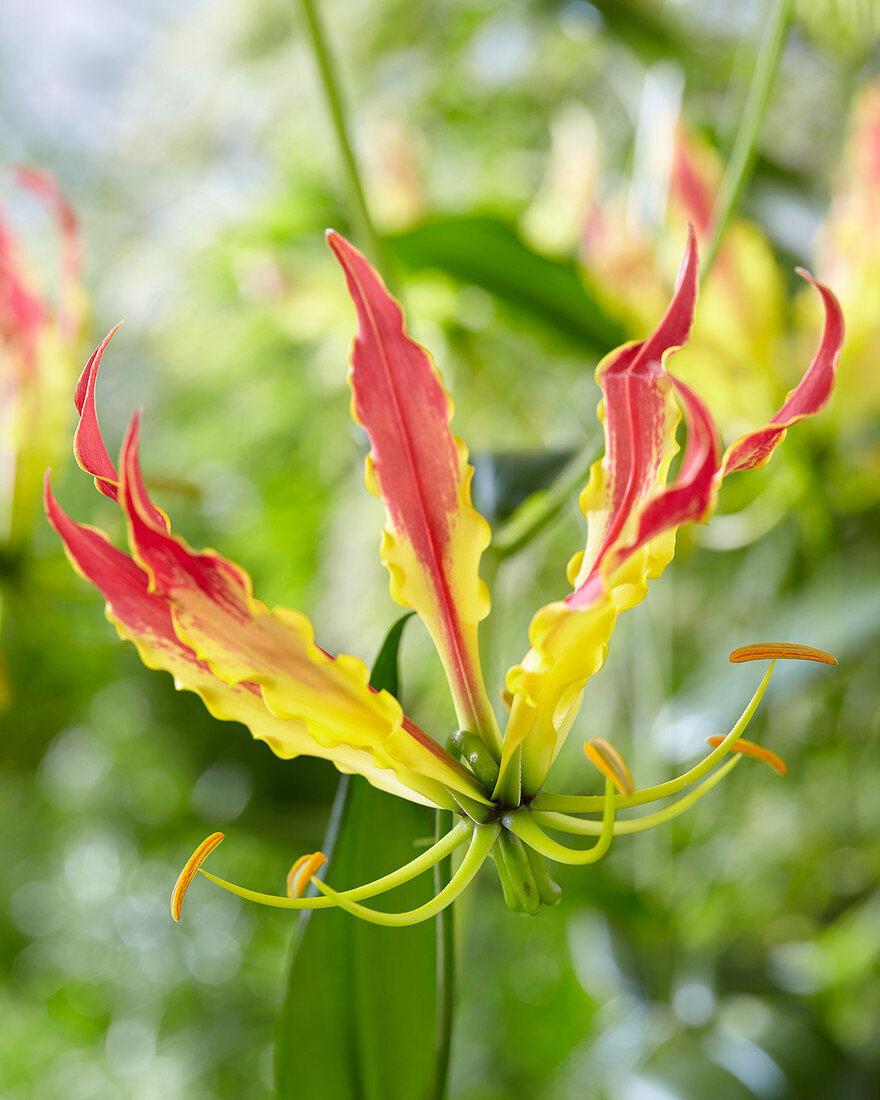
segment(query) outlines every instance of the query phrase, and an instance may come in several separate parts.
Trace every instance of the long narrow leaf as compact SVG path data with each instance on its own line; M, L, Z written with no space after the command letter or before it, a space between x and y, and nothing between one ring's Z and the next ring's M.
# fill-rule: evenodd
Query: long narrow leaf
M335 909L303 915L296 936L276 1038L276 1095L281 1100L326 1097L336 1100L419 1100L428 1094L435 1075L436 989L437 945L433 922L394 930L365 923ZM358 777L342 777L322 850L329 856L329 881L347 886L374 879L419 855L420 844L432 838L433 814L424 808L376 791ZM396 688L397 657L405 616L391 629L374 666L372 687L389 690ZM393 892L394 908L415 907L430 899L434 887L429 873Z

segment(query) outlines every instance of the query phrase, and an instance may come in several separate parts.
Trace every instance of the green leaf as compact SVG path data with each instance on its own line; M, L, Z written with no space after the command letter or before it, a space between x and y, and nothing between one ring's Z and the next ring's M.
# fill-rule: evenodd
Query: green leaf
M574 457L573 450L549 450L537 452L491 452L471 455L471 461L474 467L473 492L475 505L493 529L506 520L533 494L549 487Z
M399 667L398 656L404 627L415 612L408 612L397 620L389 630L377 656L371 672L370 685L378 691L385 690L396 697L399 697Z
M278 1021L275 1054L276 1096L285 1100L325 1097L337 1100L418 1100L431 1095L435 1076L437 937L434 921L408 928L390 929L370 925L335 909L302 914L295 937L284 1002ZM434 815L430 810L376 790L358 776L342 776L322 849L329 858L328 872L334 886L346 888L381 876L415 857L433 839ZM398 652L406 615L391 628L374 666L371 682L375 688L397 689ZM389 909L409 909L433 897L433 877L427 874L389 894Z
M537 253L522 240L514 226L498 217L486 215L444 215L429 218L412 228L388 239L389 250L395 259L412 270L436 269L448 273L458 280L478 286L511 305L518 307L593 352L603 354L622 343L626 337L620 325L609 317L583 284L574 261L555 259Z

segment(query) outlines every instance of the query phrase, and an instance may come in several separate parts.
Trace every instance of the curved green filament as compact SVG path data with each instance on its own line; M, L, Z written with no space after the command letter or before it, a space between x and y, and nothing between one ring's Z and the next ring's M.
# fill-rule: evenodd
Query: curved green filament
M732 748L734 744L745 732L758 707L771 678L776 662L771 661L759 685L746 708L737 722L719 745L695 766L676 778L654 786L638 790L631 796L615 795L615 803L617 810L643 805L679 792L690 786L709 772ZM605 796L570 796L542 793L533 800L530 807L536 811L555 811L572 813L597 812L604 808Z
M529 811L519 811L505 815L502 820L504 825L528 846L544 856L557 862L572 865L584 865L596 862L607 853L614 835L616 811L613 782L606 778L605 789L605 806L599 836L596 844L586 851L576 851L558 843L546 835L536 822Z
M735 755L702 783L664 809L643 817L630 820L617 822L614 827L614 836L633 834L647 830L678 817L698 801L721 781L743 758L739 755ZM532 818L541 826L572 834L588 836L601 834L603 823L573 817L560 813L544 811L535 811Z
M338 896L356 900L372 897L386 892L409 881L434 866L463 844L474 828L472 821L461 821L438 842L411 862L381 878L354 888ZM247 900L272 907L295 910L310 909L322 909L335 907L338 903L330 897L293 898L254 891L229 882L214 875L200 867L199 872L222 888Z
M415 909L400 913L387 913L371 909L351 900L349 895L336 892L320 880L313 879L316 886L330 901L351 914L374 924L389 927L409 926L431 918L456 899L469 884L480 868L497 840L501 826L494 823L486 826L477 826L474 830L468 850L461 864L448 883L431 901Z

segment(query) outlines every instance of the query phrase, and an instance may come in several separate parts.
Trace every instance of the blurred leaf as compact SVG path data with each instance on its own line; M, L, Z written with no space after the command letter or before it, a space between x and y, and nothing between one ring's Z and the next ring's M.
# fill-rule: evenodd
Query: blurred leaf
M574 262L552 259L536 252L523 242L511 224L490 215L442 215L429 218L411 229L389 239L389 249L396 260L413 270L436 269L484 289L498 298L523 310L593 351L601 354L622 343L625 337L619 325L608 316L583 285Z
M656 7L636 0L594 0L593 6L601 16L604 25L611 34L626 43L627 48L647 63L674 55L680 61L690 45L682 34L676 20L664 19Z
M473 488L476 507L492 526L509 518L516 509L534 493L547 488L565 468L576 452L569 450L536 452L492 452L473 456L474 473Z
M376 928L336 909L301 914L276 1036L276 1095L280 1098L331 1097L335 1100L418 1100L427 1095L434 1076L436 992L436 933L433 921L402 929ZM347 887L371 880L416 857L421 843L433 839L433 812L376 790L358 776L342 776L324 842L335 885ZM391 628L373 668L372 686L394 691L398 682L398 652L406 615ZM433 893L432 876L424 876L393 892L395 908L412 908L429 900Z

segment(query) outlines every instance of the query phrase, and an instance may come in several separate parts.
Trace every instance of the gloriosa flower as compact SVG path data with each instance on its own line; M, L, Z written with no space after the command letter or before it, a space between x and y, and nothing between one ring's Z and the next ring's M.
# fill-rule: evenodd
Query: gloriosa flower
M14 234L0 209L0 542L9 554L19 551L26 541L39 508L41 478L48 463L55 461L58 441L63 439L68 416L69 391L78 370L79 340L85 313L85 298L80 281L81 255L77 220L54 178L34 167L15 169L13 180L43 201L55 220L59 236L59 267L55 299L43 293Z
M343 772L358 772L379 788L456 813L460 819L438 843L404 867L377 881L340 892L315 879L321 897L300 897L324 856L305 856L291 868L287 897L262 895L208 876L245 897L292 909L336 906L387 926L409 924L432 916L461 893L493 849L507 901L519 911L533 912L560 899L545 859L583 865L599 860L617 834L635 832L673 818L711 789L746 752L777 762L777 758L741 739L779 655L834 661L818 651L788 646L749 647L734 658L772 661L742 718L703 761L677 779L638 791L615 749L600 738L587 743L586 754L605 776L603 795L560 797L543 791L548 771L576 717L587 681L601 668L618 614L640 602L673 556L676 528L708 518L725 475L765 464L791 424L822 409L830 394L843 333L841 312L831 291L815 283L826 311L823 336L809 368L772 420L721 451L715 426L700 398L666 371L665 361L688 337L697 296L697 245L692 230L672 302L651 337L612 352L597 368L607 452L595 465L579 503L587 520L586 548L569 565L570 594L538 610L530 626L529 650L506 675L507 720L503 735L485 687L478 649L478 624L489 612L489 595L479 576L479 558L491 539L488 525L471 505L467 450L450 429L452 405L429 353L408 336L400 307L362 254L332 230L327 240L343 270L360 322L351 357L352 412L370 437L366 485L385 505L387 519L381 549L395 600L416 612L430 632L446 670L460 727L443 747L409 720L389 692L370 690L366 665L351 655L330 656L315 643L310 623L300 612L268 608L253 596L248 574L213 550L196 552L171 532L169 519L149 498L138 459L139 415L132 417L116 470L102 440L95 411L95 378L112 332L89 359L75 394L80 417L73 450L101 492L119 502L127 524L130 555L116 548L101 531L76 523L63 512L46 483L46 508L75 568L104 593L108 617L123 638L133 641L146 665L171 672L178 688L195 691L218 718L239 720L284 759L303 753L330 759ZM409 913L383 913L361 903L430 868L465 843L468 849L450 881L431 902ZM178 918L184 892L203 859L223 837L214 833L190 859L173 894L172 911ZM685 796L649 817L618 821L616 813L687 789ZM550 838L545 828L597 837L593 847L578 851ZM687 435L676 475L668 480L682 413ZM713 771L731 749L738 753Z

